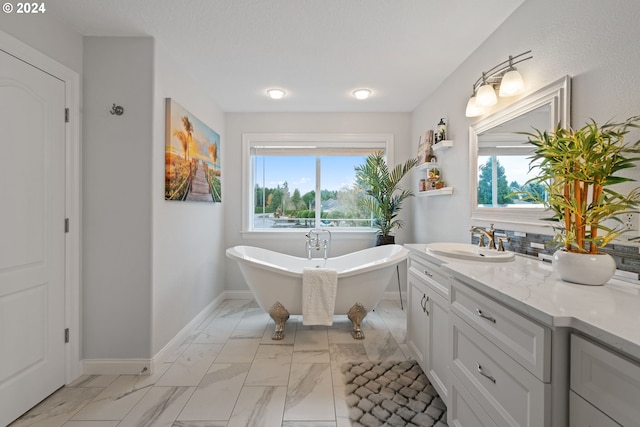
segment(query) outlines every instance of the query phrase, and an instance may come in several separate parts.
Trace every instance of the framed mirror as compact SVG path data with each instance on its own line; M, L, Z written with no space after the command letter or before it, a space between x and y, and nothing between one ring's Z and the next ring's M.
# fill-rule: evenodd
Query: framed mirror
M476 122L469 128L470 189L471 219L483 221L534 224L545 215L543 205L529 203L514 193L524 188L526 181L532 177L529 173L529 158L533 153L534 146L528 143L528 137L517 132L532 132L536 129L541 130L554 130L558 124L564 127L570 124L570 76L565 77L521 99L499 111Z

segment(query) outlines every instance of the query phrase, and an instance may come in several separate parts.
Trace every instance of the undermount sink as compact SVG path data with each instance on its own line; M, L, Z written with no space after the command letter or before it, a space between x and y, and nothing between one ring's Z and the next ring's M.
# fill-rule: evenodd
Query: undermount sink
M437 255L468 260L491 262L505 262L513 260L515 256L513 252L505 251L499 251L467 243L439 242L435 243L430 243L426 245L426 251Z

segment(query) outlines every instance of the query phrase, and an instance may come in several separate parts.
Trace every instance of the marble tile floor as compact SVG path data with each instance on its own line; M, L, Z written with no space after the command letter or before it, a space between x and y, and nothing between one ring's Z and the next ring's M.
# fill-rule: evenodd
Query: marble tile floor
M346 316L335 316L333 326L303 326L301 316L291 316L287 323L285 339L278 341L271 340L275 323L252 300L225 300L179 348L174 355L151 375L84 376L57 391L13 423L9 427L126 427L156 426L179 427L273 427L350 427L341 368L345 362L393 360L405 360L410 357L405 342L406 326L406 311L401 310L399 300L382 300L375 311L368 314L363 323L364 341L351 338L351 323Z

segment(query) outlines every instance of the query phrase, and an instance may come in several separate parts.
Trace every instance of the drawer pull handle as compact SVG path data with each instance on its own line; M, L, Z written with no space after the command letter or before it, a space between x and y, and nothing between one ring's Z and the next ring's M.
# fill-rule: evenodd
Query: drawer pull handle
M433 276L433 274L429 272L427 271L429 270L424 270L424 274L429 277L432 278Z
M423 294L423 296L421 300L421 306L423 310L423 312L427 314L427 316L429 316L429 312L427 309L427 303L429 302L430 298L430 297L425 294Z
M483 371L482 366L478 363L476 363L477 371L483 376L488 379L493 383L495 384L496 383L496 379L492 376L487 374Z
M480 317L485 319L493 323L496 323L496 319L495 318L484 314L481 309L477 308L476 309L476 314Z

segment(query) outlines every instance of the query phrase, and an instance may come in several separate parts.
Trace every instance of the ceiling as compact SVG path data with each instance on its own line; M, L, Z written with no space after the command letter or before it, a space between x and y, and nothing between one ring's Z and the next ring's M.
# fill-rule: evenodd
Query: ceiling
M225 112L411 112L488 37L524 0L178 0L57 0L47 3L47 11L83 35L94 36L150 36L175 59ZM277 101L266 97L266 90L273 87L284 88L287 96ZM355 100L352 91L362 87L372 89L372 96L364 101Z

